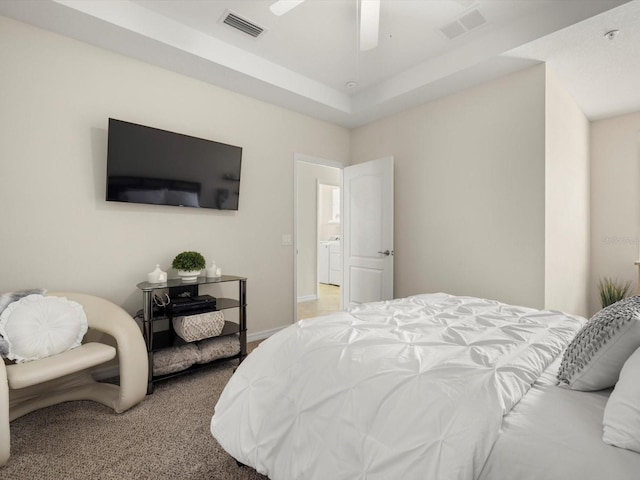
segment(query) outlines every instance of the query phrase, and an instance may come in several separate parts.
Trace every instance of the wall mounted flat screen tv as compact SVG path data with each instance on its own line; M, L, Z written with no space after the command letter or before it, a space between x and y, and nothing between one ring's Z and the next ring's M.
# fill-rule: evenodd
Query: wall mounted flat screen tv
M111 201L231 210L238 210L242 148L213 141L167 131L110 118L108 131L107 184L106 200Z

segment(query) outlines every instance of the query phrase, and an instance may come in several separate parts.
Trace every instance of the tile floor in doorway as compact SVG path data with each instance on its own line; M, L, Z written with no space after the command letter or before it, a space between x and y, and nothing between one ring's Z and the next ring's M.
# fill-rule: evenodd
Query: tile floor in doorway
M309 318L329 313L332 313L340 310L340 299L341 295L339 286L324 284L319 284L319 299L314 301L304 302L298 303L297 306L298 319Z

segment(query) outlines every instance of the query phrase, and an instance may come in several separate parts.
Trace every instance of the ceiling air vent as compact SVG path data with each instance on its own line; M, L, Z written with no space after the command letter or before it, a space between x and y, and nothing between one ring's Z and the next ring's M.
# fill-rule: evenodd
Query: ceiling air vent
M440 29L443 34L449 39L453 39L465 33L466 33L466 29L457 21L455 21L446 25Z
M476 9L467 13L456 20L439 29L445 36L451 40L461 35L486 23L486 20L482 14Z
M478 10L476 9L462 16L458 20L466 29L468 31L478 27L486 22L486 20Z
M256 38L262 34L265 30L264 28L246 19L241 17L235 13L226 11L222 22L244 33Z

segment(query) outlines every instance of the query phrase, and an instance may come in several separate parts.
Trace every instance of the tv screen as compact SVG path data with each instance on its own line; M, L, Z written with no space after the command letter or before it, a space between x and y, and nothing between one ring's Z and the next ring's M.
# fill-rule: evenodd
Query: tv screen
M127 202L231 210L238 210L242 148L213 141L167 131L110 118L108 133L107 178L106 201Z

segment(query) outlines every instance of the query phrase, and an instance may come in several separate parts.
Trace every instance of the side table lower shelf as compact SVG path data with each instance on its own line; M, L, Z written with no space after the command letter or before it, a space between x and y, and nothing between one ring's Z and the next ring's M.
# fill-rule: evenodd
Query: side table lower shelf
M170 373L159 375L154 375L152 379L152 383L154 383L169 379L178 376L191 372L197 371L205 368L209 368L224 362L232 361L238 359L240 364L246 356L239 353L235 355L230 357L219 358L206 363L194 364L189 367L185 369ZM147 393L149 394L153 392L153 387L150 391L149 387Z
M176 337L174 333L170 330L154 333L154 344L158 347L148 354L152 356L151 361L153 365L152 383L180 375L186 372L200 369L207 366L229 360L237 359L241 362L246 355L241 349L239 324L226 320L222 332L217 336L206 338L191 342L186 342Z

